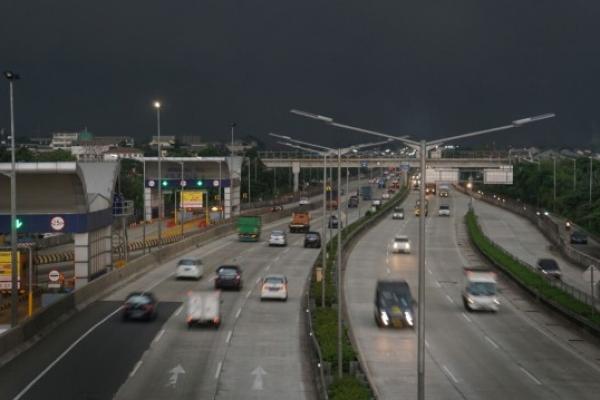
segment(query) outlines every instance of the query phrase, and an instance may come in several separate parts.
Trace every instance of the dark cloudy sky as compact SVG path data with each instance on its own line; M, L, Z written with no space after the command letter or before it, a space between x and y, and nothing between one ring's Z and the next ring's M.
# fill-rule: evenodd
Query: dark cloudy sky
M498 125L528 115L555 111L557 118L532 127L487 138L484 142L548 145L588 145L593 134L600 131L600 0L438 0L422 1L380 0L62 0L46 1L0 0L0 69L13 69L23 75L16 92L18 135L34 135L86 127L97 135L149 136L154 130L153 98L163 100L163 134L195 134L211 139L228 138L230 121L237 121L242 135L251 134L261 137L272 131L329 144L370 141L374 138L341 132L288 114L293 107L333 116L339 121L396 134L410 133L415 138L434 138ZM8 128L8 84L0 84L0 127Z

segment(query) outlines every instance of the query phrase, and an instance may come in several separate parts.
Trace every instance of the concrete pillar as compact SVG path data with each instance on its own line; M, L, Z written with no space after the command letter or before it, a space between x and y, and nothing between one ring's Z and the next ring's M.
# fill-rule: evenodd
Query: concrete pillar
M151 221L152 219L152 189L148 187L144 189L144 220L147 221Z
M112 266L112 226L108 226L91 232L73 234L74 242L75 283L75 289L85 286L90 280L104 272L108 268Z
M231 192L232 192L230 187L225 187L224 190L224 218L226 219L231 218L232 214L232 199Z
M293 189L294 193L299 191L299 183L300 163L298 162L294 162L292 163L293 183Z

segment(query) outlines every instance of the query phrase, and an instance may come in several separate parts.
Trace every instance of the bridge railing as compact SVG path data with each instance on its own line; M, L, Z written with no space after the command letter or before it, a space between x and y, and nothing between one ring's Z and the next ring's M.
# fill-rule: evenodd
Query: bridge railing
M473 159L477 160L494 159L508 159L508 153L504 151L456 151L448 152L444 151L441 157L443 159ZM258 153L260 159L316 159L322 159L322 156L314 153L298 151L262 151ZM371 153L369 154L360 154L349 153L341 157L344 159L382 159L404 160L416 160L417 158L413 156L400 155L378 154ZM440 159L434 156L429 158L432 160Z

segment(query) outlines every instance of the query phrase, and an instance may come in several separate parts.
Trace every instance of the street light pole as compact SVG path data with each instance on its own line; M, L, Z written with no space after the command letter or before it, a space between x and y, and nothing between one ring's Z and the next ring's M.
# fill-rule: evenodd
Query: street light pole
M556 209L556 157L553 157L553 210L555 213Z
M419 250L419 274L418 329L418 342L417 346L418 352L418 400L424 400L425 396L424 389L425 388L424 381L424 363L425 357L424 353L425 323L424 295L425 291L424 283L425 277L424 271L425 265L425 228L424 209L426 173L426 166L425 161L427 148L449 141L515 128L534 122L554 117L554 114L546 114L514 120L509 125L462 134L427 142L423 140L421 141L410 140L405 137L398 137L375 131L356 127L335 122L333 118L300 110L292 109L291 113L301 116L319 121L331 126L372 135L400 141L416 149L420 150L421 164L420 205L421 209L420 216L419 235L420 239Z
M184 217L185 213L184 204L184 192L186 181L185 183L184 176L184 162L181 162L181 179L180 186L181 184L180 201L180 213L181 233L182 239L184 235Z
M338 317L338 377L342 379L343 373L343 361L342 342L343 338L342 323L343 302L342 299L342 256L341 249L342 243L341 238L342 234L341 205L341 187L342 183L341 170L341 149L338 148L337 153L338 163L337 168L338 180L338 186L337 191L338 197L337 218L338 222L337 229L337 258L336 265L337 279Z
M234 153L234 129L237 125L237 123L236 122L232 122L230 126L231 128L231 153L232 157Z
M590 168L589 187L589 205L591 209L592 203L592 191L593 173L593 157L590 156Z
M11 326L14 327L18 324L18 282L17 249L17 231L16 202L16 179L17 175L16 170L15 128L14 105L14 100L13 85L14 81L20 79L20 76L10 71L5 71L4 76L9 82L10 107L11 141L11 219L11 296Z
M162 186L162 176L161 161L162 157L161 150L161 136L160 115L161 103L158 101L154 101L154 106L156 110L157 126L157 139L158 161L158 196L159 200L158 219L159 219L158 226L158 248L161 249L162 235L162 227L163 209Z
M573 161L573 191L577 190L576 189L576 158L574 158Z

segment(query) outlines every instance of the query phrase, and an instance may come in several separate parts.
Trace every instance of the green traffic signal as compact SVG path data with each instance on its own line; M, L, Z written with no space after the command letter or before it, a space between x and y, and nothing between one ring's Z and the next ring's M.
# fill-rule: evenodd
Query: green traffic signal
M196 183L196 185L200 187L203 186L203 182L202 180L198 180Z
M15 222L15 225L17 230L21 228L23 225L23 221L17 218Z
M168 181L162 181L162 183L161 183L163 187L169 186L168 185Z

